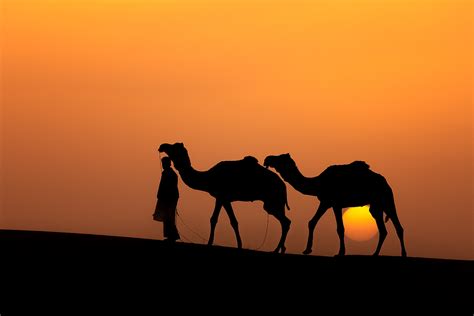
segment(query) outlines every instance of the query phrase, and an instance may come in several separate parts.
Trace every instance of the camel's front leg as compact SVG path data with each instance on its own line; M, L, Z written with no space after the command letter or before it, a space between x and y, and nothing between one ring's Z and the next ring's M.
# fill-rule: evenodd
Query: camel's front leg
M218 221L219 214L222 207L222 203L220 200L216 199L215 207L212 215L210 219L211 228L210 235L208 243L208 245L212 245L214 240L214 234L216 225Z
M237 242L237 246L240 250L242 247L242 243L239 231L238 222L236 218L235 214L233 210L230 202L226 202L225 204L224 202L224 207L229 217L230 222L232 227L234 230L236 236Z
M337 228L337 232L339 239L340 243L340 247L339 252L336 256L344 256L345 254L344 232L345 231L342 216L342 208L339 208L333 207L334 212L336 220Z
M374 206L371 205L371 210L370 208L371 213L375 218L379 233L379 239L376 250L373 254L373 256L378 256L380 252L385 239L387 235L387 230L385 226L385 224L383 220L383 214L381 210L379 209L372 209Z
M308 223L309 233L308 237L307 246L303 254L309 254L312 252L313 238L314 230L317 224L321 217L325 214L329 207L328 205L324 203L320 203L315 215L313 217Z

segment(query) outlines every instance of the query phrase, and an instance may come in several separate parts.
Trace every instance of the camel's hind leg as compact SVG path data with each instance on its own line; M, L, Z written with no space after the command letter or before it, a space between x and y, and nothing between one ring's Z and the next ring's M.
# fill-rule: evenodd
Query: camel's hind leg
M222 202L216 199L215 207L212 215L210 219L211 228L210 235L208 243L208 245L212 245L214 240L214 236L216 224L217 224L220 211L222 207Z
M387 231L383 219L383 213L381 208L377 206L371 205L370 208L370 212L376 221L379 233L379 239L377 247L374 253L373 252L373 256L378 256L379 254L385 239L387 235Z
M286 250L285 243L288 232L290 228L291 220L284 214L284 210L283 208L283 212L278 215L273 214L278 220L280 222L282 229L282 233L281 238L277 247L274 251L276 253L280 252L284 254Z
M240 250L242 247L242 243L239 231L238 222L235 216L235 214L232 207L230 202L227 202L223 205L229 217L231 225L234 230L236 236L237 242L237 246Z
M394 214L392 214L388 217L391 219L394 226L396 230L397 235L399 239L401 247L401 255L402 257L406 257L407 255L404 243L404 231L402 226L395 212Z

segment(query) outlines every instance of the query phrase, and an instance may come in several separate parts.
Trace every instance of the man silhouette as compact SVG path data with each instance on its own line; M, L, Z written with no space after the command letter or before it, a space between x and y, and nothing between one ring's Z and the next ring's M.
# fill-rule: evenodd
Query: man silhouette
M153 218L154 220L163 222L163 230L164 236L166 241L174 242L180 238L175 222L177 202L179 198L178 183L178 179L177 175L171 167L171 161L169 157L165 157L161 159L162 163L163 169L157 196L157 202Z

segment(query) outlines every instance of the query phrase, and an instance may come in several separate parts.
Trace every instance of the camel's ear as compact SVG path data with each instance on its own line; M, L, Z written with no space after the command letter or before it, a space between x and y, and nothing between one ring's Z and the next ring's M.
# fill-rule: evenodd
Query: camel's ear
M285 153L287 154L284 154L284 156L289 157L291 157L289 153Z
M183 147L184 147L184 143L180 142L182 143L177 143L178 146Z

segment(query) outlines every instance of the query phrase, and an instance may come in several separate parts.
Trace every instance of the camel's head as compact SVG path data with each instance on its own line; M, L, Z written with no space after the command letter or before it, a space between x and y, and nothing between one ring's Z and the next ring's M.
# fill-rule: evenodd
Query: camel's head
M190 165L190 161L189 158L188 153L183 143L179 143L171 144L165 143L160 145L158 151L161 153L165 153L173 162L174 166L178 169Z
M264 161L264 165L266 168L270 167L275 168L276 171L280 173L283 171L287 170L290 168L296 167L296 165L294 161L291 157L289 153L285 153L287 154L283 154L276 156L267 156Z

